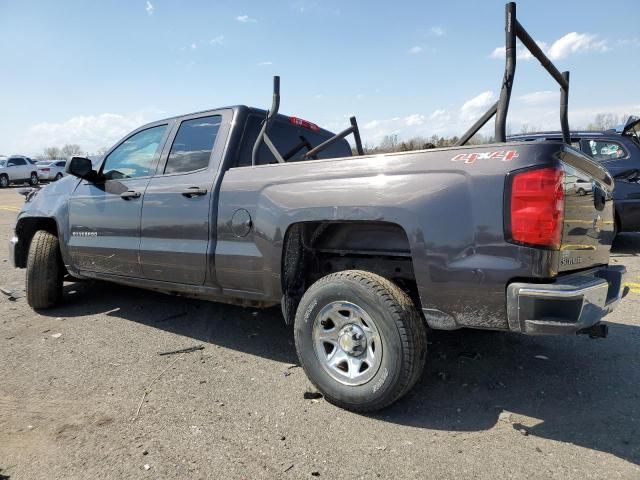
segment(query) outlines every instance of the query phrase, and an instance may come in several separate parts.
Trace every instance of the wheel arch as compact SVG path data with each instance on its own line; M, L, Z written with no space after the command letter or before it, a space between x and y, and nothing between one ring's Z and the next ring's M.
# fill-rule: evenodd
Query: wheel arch
M58 226L55 219L48 217L24 217L19 219L16 225L15 230L18 241L15 253L15 263L17 268L26 268L27 258L30 245L34 235L39 230L44 230L49 232L58 237Z
M388 279L403 289L413 300L419 309L421 305L417 289L409 239L406 231L399 224L389 221L367 220L317 220L293 223L288 226L284 238L280 265L283 313L287 322L292 324L298 303L309 286L322 277L331 273L347 270L362 270L377 274Z

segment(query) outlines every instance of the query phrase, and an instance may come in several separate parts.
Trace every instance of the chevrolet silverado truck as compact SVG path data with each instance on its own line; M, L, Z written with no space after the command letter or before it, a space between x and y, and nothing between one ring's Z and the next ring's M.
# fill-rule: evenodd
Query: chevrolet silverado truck
M161 120L141 127L116 144L95 168L87 158L74 157L66 167L69 175L39 190L28 191L9 246L14 265L26 269L27 300L34 309L50 308L61 302L65 279L97 279L173 294L254 307L281 306L285 322L294 325L295 344L302 368L328 401L347 409L367 412L388 406L410 390L424 371L428 329L476 328L535 335L586 333L593 337L607 336L601 320L622 298L624 267L608 265L614 229L612 179L606 169L566 142L505 142L506 116L515 66L516 35L539 60L547 59L515 19L515 5L507 4L507 66L500 100L451 148L365 156L355 118L348 129L335 135L303 119L279 115L279 79L275 77L273 103L269 112L240 105ZM495 114L496 144L463 146ZM547 61L545 68L562 84L562 129L567 135L566 109L568 78ZM581 179L594 187L579 195L573 187ZM356 142L353 154L346 137L352 133Z

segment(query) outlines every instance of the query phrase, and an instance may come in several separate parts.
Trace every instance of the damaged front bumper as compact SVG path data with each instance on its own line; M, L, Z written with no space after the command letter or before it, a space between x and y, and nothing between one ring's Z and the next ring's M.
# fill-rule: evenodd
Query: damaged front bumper
M555 282L542 284L515 282L507 286L507 313L509 330L531 335L552 335L577 333L588 330L598 324L603 317L615 309L617 304L626 294L628 289L624 287L624 277L627 269L623 266L605 266L578 273L558 277Z

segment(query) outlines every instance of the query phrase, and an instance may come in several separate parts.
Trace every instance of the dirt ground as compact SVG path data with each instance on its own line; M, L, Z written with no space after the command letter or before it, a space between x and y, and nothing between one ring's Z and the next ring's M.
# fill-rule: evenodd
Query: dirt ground
M640 478L640 235L624 234L616 242L612 262L627 265L632 292L608 318L610 337L604 340L575 337L542 338L490 332L465 331L432 333L428 363L421 381L409 395L390 408L373 415L358 415L341 410L323 401L302 398L311 385L297 364L291 329L285 326L277 309L260 311L185 299L97 282L66 284L64 305L40 314L32 312L23 297L13 300L0 293L0 479L177 478L213 479L306 478L560 478ZM0 286L9 290L24 289L24 271L10 268L5 246L22 199L13 187L0 192ZM162 355L158 353L203 345L193 353Z

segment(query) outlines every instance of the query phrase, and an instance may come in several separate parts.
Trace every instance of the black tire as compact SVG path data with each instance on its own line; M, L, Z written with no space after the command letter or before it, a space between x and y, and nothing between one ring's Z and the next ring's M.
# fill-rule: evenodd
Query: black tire
M63 176L62 173L59 173L55 176L54 181L58 181L59 180L64 177Z
M298 307L295 320L295 345L300 362L310 380L328 401L342 408L359 412L375 411L390 405L408 392L421 376L425 363L427 346L426 327L413 302L401 289L381 276L366 271L350 270L328 275L317 281L305 293ZM329 374L316 352L312 333L322 310L335 302L347 302L359 306L375 323L382 347L380 364L372 378L359 385L346 385Z
M580 188L577 190L577 194L581 196L582 196L586 195L586 191L582 188Z
M60 253L58 238L50 232L39 230L33 235L28 254L26 272L26 294L28 304L35 309L45 309L55 306L60 300L62 296L63 276L64 270Z
M2 174L1 176L0 174L0 188L5 188L9 186L9 179L7 175L6 174Z
M30 176L29 183L30 185L34 186L38 185L39 182L38 177L36 172L32 172Z

